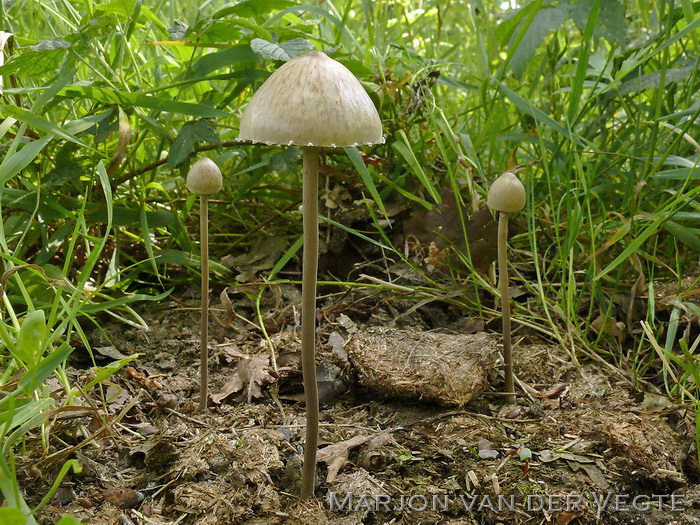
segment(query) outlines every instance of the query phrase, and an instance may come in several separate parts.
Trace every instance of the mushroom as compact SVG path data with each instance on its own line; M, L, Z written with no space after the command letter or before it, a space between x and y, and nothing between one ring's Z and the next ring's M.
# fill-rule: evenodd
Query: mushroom
M508 219L508 214L519 212L525 206L526 196L524 186L512 171L507 171L494 181L488 190L487 205L499 214L498 231L498 256L499 284L502 308L503 342L503 354L505 366L505 383L506 399L508 404L514 404L516 400L514 386L513 364L511 348L511 335L510 308L508 288L507 251Z
M201 250L201 314L200 337L200 400L199 407L200 411L204 411L207 405L208 389L208 311L209 279L208 234L208 197L222 189L222 177L219 167L210 159L204 156L193 164L187 175L187 185L190 192L200 196L200 228Z
M238 140L271 145L295 145L303 148L303 244L302 309L302 367L306 406L306 441L303 464L301 498L306 499L314 493L319 407L316 378L315 353L315 320L318 255L318 176L320 148L329 147L333 148L384 143L380 118L369 96L359 82L347 68L322 52L311 51L284 64L265 81L251 99L242 115Z

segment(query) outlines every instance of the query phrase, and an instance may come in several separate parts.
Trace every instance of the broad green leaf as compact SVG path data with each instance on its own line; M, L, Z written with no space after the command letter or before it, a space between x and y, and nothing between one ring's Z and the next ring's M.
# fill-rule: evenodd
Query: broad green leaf
M657 89L661 87L660 84L662 76L660 70L622 81L619 88L619 95L624 96L648 89ZM684 82L697 72L696 59L689 59L685 60L679 60L677 65L682 66L665 70L665 86L676 83Z
M249 17L266 14L278 10L286 9L296 5L294 2L287 0L244 0L237 3L228 5L216 12L212 18L217 19L232 15L243 17Z
M510 56L510 66L513 73L516 78L521 78L529 62L544 39L549 33L561 27L568 17L568 5L562 2L554 6L545 6L541 7L528 26L524 35L520 41L515 40L511 45ZM527 23L529 18L522 23Z
M297 170L300 164L300 159L302 152L300 148L294 147L285 147L280 151L275 153L269 157L269 169L278 173L288 173Z
M273 43L260 38L254 38L251 43L251 49L256 53L266 58L282 61L287 61L297 57L314 48L313 44L307 40L300 38L295 39L280 43Z
M53 40L39 43L26 49L20 54L15 56L4 65L0 67L0 75L16 75L19 73L34 78L38 78L56 70L59 66L67 51L72 46L68 42L57 40Z
M193 153L197 142L205 142L211 144L219 144L220 140L216 129L211 123L205 120L198 120L185 123L175 139L169 152L167 162L169 167L173 169L179 166L186 161L189 156Z
M100 367L95 370L93 379L85 385L84 390L87 391L98 383L101 383L109 378L129 363L141 355L142 354L134 354L127 357L109 364L103 367Z
M21 392L28 396L41 385L65 360L74 349L64 342L61 346L51 352L23 375L18 384L18 389L8 396L0 399L0 406L2 406L8 399Z
M184 78L194 78L205 77L214 71L223 68L229 68L238 63L245 62L256 62L260 59L251 49L249 45L237 45L226 49L212 53L205 54L196 61L185 73Z
M692 168L680 168L668 170L656 173L651 178L655 180L687 180L685 179L693 180L700 179L700 167L694 167Z
M26 525L26 517L24 513L20 509L12 508L0 507L0 523L3 525Z
M665 229L689 248L697 252L700 252L700 237L697 232L700 230L685 227L673 221L669 220L663 225Z
M137 0L113 0L104 4L97 6L97 9L104 11L111 14L112 13L122 15L126 17L130 17L134 11L136 6Z
M627 40L627 24L625 18L625 5L618 0L600 0L599 14L593 35L597 37L603 37L609 42L621 45L625 44ZM575 24L579 27L581 31L584 31L590 16L595 0L579 0L570 6L570 15Z
M43 310L35 310L27 314L21 326L17 337L16 346L17 357L25 364L29 367L33 366L42 355L47 333L47 329L45 321L45 315Z
M141 94L86 86L70 86L61 90L60 94L70 98L86 98L106 104L115 104L125 107L136 106L172 113L204 118L217 118L229 116L226 112L201 104L184 102Z

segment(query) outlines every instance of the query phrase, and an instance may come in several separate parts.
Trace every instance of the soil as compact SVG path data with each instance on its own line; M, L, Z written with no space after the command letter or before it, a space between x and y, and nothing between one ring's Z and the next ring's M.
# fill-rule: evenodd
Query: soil
M446 307L427 305L393 323L402 305L388 306L357 292L320 300L318 361L322 402L321 440L315 497L305 503L298 499L304 436L304 411L299 362L298 313L293 306L299 291L291 287L274 289L268 302L263 301L265 335L258 324L253 300L239 294L216 305L210 329L210 408L198 413L199 323L198 299L182 295L140 312L150 330L135 329L109 318L89 334L97 366L103 367L135 352L140 355L87 395L93 407L57 413L48 424L49 448L44 452L39 434L29 439L17 460L29 506L38 503L67 459L77 458L83 466L82 473L69 475L40 516L40 523L54 523L63 514L72 513L84 523L96 525L131 524L509 524L531 523L676 524L700 523L700 490L693 407L670 402L659 394L641 394L620 371L597 360L573 359L570 349L549 344L534 333L516 329L514 352L519 394L517 407L504 405L501 368L496 366L486 381L474 381L481 388L465 406L441 406L439 394L426 401L409 396L400 399L363 381L346 350L374 328L391 325L421 333L440 320L442 334L482 334L491 324L478 319L461 319ZM96 372L87 350L76 348L67 369L73 384L84 385ZM59 407L63 390L57 382L51 386Z

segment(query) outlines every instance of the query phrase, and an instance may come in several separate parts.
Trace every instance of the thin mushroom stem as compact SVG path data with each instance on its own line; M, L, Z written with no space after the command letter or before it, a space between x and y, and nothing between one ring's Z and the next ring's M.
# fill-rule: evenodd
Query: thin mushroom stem
M318 183L319 147L304 147L303 152L303 247L302 304L302 333L301 337L302 367L306 406L306 440L302 473L302 481L301 499L307 499L313 494L315 482L316 458L319 434L319 405L316 376L315 353L315 320L318 253Z
M209 265L208 242L208 195L200 195L200 227L201 249L201 309L200 332L200 397L199 410L203 411L207 408L208 388L208 306L209 284Z
M503 342L503 354L505 366L505 382L506 402L509 404L516 404L516 399L514 385L513 364L511 346L511 331L510 308L508 286L507 249L508 223L508 213L504 212L499 212L498 235L498 253L499 283L501 300L502 316Z

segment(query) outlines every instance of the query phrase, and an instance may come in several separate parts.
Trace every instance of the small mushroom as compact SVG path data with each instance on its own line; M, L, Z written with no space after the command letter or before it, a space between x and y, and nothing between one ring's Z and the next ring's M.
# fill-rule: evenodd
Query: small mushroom
M295 145L303 148L303 234L304 240L302 290L302 367L306 404L306 442L302 475L301 498L306 499L314 493L319 410L315 358L315 319L318 252L318 176L320 148L376 144L384 142L380 118L369 96L354 75L344 66L321 52L311 51L286 63L270 76L257 91L248 104L242 116L238 140L271 145Z
M208 317L209 273L208 234L208 197L222 189L222 177L219 167L210 159L204 156L193 164L187 176L187 184L189 191L200 196L200 227L201 249L201 314L200 337L200 400L199 407L200 411L204 411L207 405L208 389Z
M507 252L508 214L519 212L525 206L526 196L524 186L512 171L507 171L492 183L488 193L487 204L490 208L499 213L498 232L498 254L499 284L502 308L503 340L503 354L505 366L505 390L507 395L506 399L508 404L516 403L514 385L513 364L511 346L511 332L510 309L508 286Z

